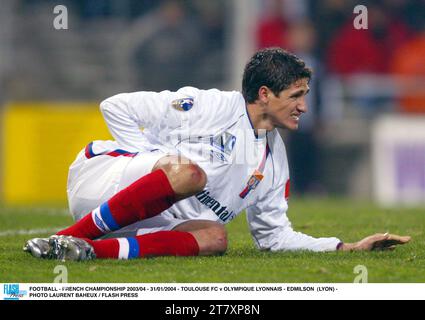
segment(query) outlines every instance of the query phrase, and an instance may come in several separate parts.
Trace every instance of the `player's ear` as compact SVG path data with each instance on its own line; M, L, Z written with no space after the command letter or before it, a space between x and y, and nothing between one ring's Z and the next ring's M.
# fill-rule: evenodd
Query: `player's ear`
M258 99L263 103L267 104L269 100L270 90L267 86L261 86L258 91Z

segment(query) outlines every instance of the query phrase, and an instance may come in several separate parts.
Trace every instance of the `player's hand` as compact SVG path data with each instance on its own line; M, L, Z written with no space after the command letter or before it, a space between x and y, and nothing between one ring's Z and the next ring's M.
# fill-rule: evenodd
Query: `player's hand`
M397 245L402 245L407 243L411 240L411 236L402 236L386 233L384 234L377 234L369 236L356 243L344 243L340 248L340 250L345 251L367 251L390 250L394 250Z

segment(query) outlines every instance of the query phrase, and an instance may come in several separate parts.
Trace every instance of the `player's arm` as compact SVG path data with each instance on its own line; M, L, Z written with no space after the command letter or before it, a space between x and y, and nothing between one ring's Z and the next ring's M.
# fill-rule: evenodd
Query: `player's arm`
M171 105L173 101L182 95L175 92L164 91L162 92L144 92L124 93L113 96L103 101L100 105L100 109L111 134L120 146L130 151L135 151L143 149L145 138L140 128L146 128L158 134L161 129L174 127L179 125L179 121L177 111L172 109Z
M342 250L340 251L361 251L384 250L393 250L398 245L404 244L410 242L410 237L387 234L377 234L369 236L355 243L345 243L337 238L315 238L293 230L290 222L287 217L286 212L288 207L284 195L284 187L281 186L271 192L254 206L247 209L247 217L253 238L260 249L276 251L281 250L306 250L318 252Z
M250 228L251 234L257 246L260 250L281 251L290 251L305 250L317 252L335 251L342 240L333 237L329 238L315 238L305 234L293 230L292 226L286 214L287 204L284 198L284 188L279 188L271 192L268 196L253 206L247 209L247 218Z

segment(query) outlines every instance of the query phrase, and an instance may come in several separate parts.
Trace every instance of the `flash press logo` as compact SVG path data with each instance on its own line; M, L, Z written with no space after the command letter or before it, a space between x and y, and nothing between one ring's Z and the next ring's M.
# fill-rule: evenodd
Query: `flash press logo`
M4 300L18 300L28 294L26 290L20 290L19 284L5 284L4 287Z

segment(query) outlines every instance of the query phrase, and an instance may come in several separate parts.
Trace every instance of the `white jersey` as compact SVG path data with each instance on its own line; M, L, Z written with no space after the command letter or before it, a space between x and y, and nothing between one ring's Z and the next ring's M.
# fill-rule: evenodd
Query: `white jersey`
M243 96L238 92L225 92L214 89L210 90L201 90L191 87L186 87L177 91L122 93L107 99L101 103L101 110L110 131L120 148L129 152L145 151L148 146L170 153L178 153L195 162L205 171L208 179L205 189L196 195L180 201L167 210L168 214L180 219L205 219L227 224L245 209L252 236L258 248L272 250L295 250L330 251L335 250L340 240L336 238L314 238L294 231L287 217L289 186L289 173L285 145L276 129L256 137L249 117Z

